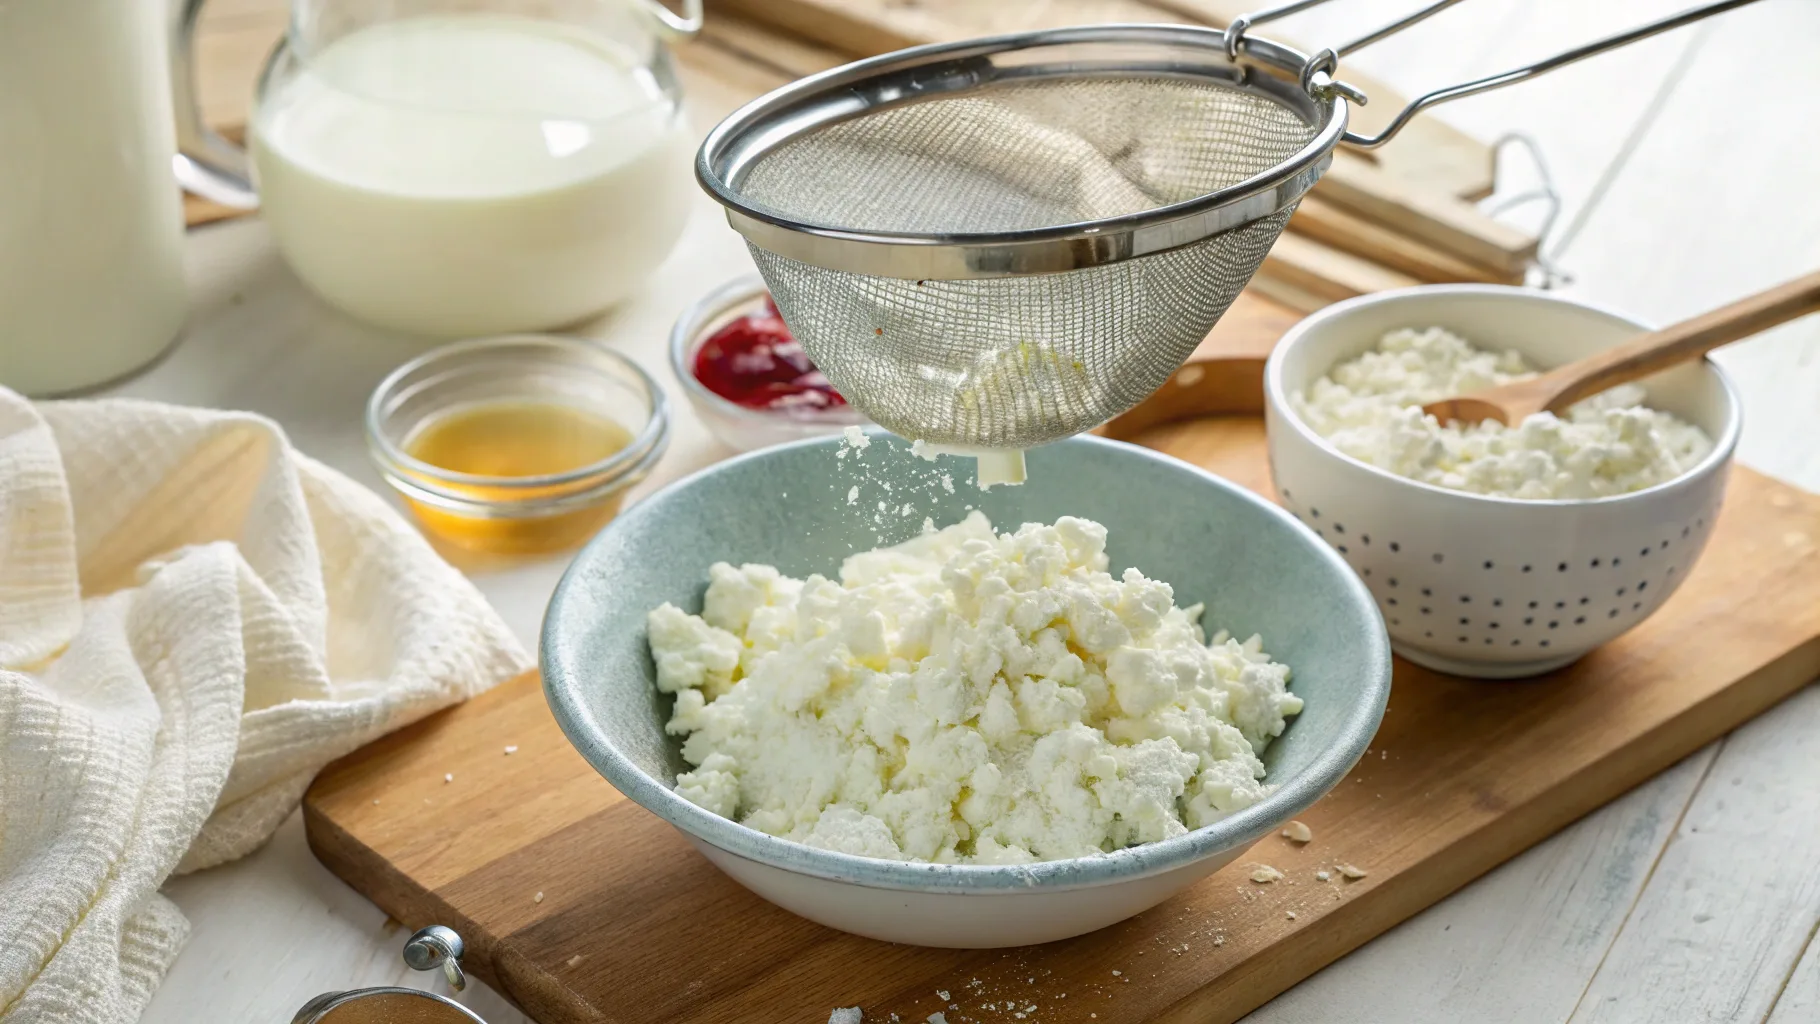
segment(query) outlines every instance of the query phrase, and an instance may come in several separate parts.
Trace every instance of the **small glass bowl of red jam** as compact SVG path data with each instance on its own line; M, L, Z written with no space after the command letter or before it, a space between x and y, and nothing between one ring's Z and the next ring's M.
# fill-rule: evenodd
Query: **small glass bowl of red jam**
M670 335L671 366L691 404L719 441L736 450L747 451L793 440L840 432L845 426L869 423L831 387L789 332L758 275L750 273L717 288L684 311Z

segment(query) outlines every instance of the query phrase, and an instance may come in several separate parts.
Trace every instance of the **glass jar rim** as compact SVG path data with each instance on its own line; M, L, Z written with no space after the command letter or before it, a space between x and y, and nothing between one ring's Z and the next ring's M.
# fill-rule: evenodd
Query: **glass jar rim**
M320 65L322 51L341 39L382 23L430 17L466 17L488 13L469 11L399 17L363 25L323 42L310 41L301 34L296 19L267 56L257 84L258 108L266 108L276 81L284 77L279 71L287 61L347 96L391 107L420 110L432 114L453 112L454 108L404 100L353 87L324 72ZM626 50L627 66L651 73L655 89L641 102L602 116L589 116L559 111L519 110L461 111L463 117L514 120L568 121L595 127L609 126L630 118L648 116L654 111L661 111L672 120L684 116L682 89L673 69L673 58L656 33L650 34L650 52L641 56L626 45L614 48ZM560 20L529 17L533 21L545 21L557 25L568 24Z

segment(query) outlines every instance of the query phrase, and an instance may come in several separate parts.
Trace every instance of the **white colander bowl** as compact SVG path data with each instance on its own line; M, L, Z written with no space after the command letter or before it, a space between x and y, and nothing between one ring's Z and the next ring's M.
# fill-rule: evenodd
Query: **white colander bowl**
M1278 344L1266 365L1265 384L1270 463L1280 501L1347 560L1375 597L1396 651L1417 664L1455 674L1484 678L1524 677L1562 667L1641 623L1681 584L1707 541L1720 507L1741 422L1739 397L1722 371L1710 361L1684 365L1641 381L1649 404L1698 425L1715 440L1713 451L1687 474L1639 492L1594 500L1528 501L1457 492L1402 478L1343 455L1298 418L1287 401L1339 362L1358 356L1394 328L1441 326L1485 348L1516 350L1539 367L1557 366L1645 331L1647 326L1604 309L1533 290L1483 285L1438 285L1374 294L1338 303L1298 323Z

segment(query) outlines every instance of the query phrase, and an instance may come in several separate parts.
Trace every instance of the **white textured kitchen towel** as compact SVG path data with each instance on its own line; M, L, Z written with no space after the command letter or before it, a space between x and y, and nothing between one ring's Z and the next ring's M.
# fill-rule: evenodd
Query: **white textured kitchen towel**
M136 1020L186 937L188 923L158 891L166 877L244 856L270 837L322 765L385 733L526 669L527 654L475 589L377 496L292 449L277 425L255 416L117 400L33 404L0 387L0 1018L11 1024L122 1024Z

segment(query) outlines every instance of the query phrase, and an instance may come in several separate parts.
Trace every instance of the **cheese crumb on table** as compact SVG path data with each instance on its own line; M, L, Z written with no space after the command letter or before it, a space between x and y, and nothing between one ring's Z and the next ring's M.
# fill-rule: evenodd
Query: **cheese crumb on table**
M1601 498L1641 490L1672 479L1690 470L1711 451L1712 442L1702 430L1670 414L1641 406L1645 392L1637 385L1622 385L1570 407L1562 417L1542 412L1512 427L1494 422L1444 425L1420 412L1423 404L1537 376L1536 371L1516 351L1486 352L1442 328L1395 330L1383 336L1376 349L1339 364L1302 392L1291 396L1290 403L1301 420L1346 455L1389 472L1438 487L1500 497L1537 500Z
M1284 877L1283 873L1272 866L1260 864L1255 865L1249 876L1252 882L1262 884L1270 884Z
M1298 820L1291 820L1281 832L1283 837L1293 842L1301 844L1309 843L1313 838L1311 829L1304 823Z
M1340 863L1335 866L1344 879L1351 880L1356 880L1361 879L1367 876L1368 872L1363 869L1347 863Z
M545 898L543 891L537 891L533 897L533 902L540 904Z
M701 616L666 604L648 614L648 630L660 691L677 695L668 731L685 737L677 794L762 832L821 848L882 859L999 864L1087 856L1182 834L1254 804L1268 793L1260 754L1303 704L1287 687L1290 670L1264 653L1259 639L1203 638L1199 606L1178 608L1171 587L1130 568L1116 578L1107 573L1105 528L1070 516L1001 535L976 511L960 524L845 560L838 578L790 579L770 566L714 564Z
M835 1008L831 1013L828 1024L860 1024L863 1020L863 1014L861 1008L857 1007Z
M504 747L504 754L509 756L517 752L519 748L515 745L508 745Z

